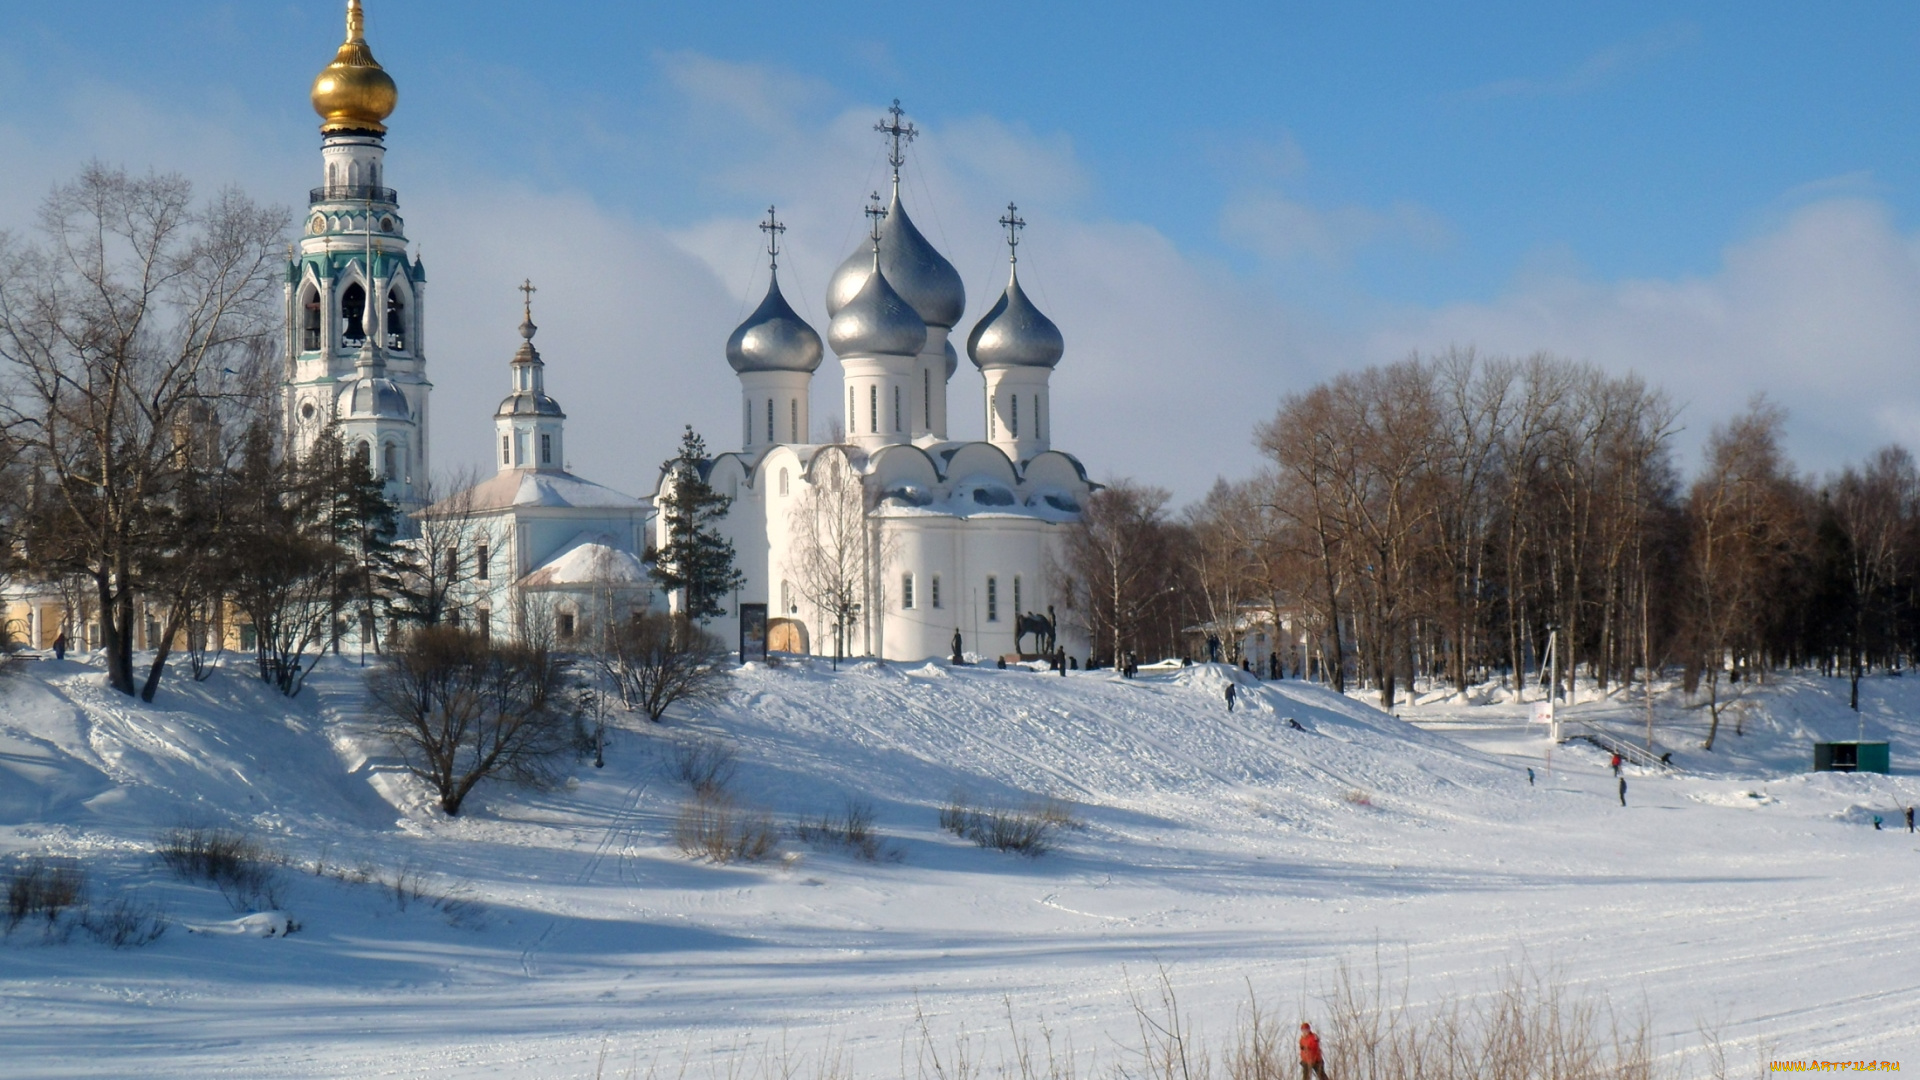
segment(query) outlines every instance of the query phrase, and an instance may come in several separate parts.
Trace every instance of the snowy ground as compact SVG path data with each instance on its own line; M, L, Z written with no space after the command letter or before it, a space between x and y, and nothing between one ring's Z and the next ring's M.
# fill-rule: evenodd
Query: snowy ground
M9 1076L593 1076L604 1052L610 1077L633 1061L712 1062L769 1042L806 1055L833 1044L862 1076L895 1076L918 1008L939 1038L1005 1029L1006 1013L1067 1032L1083 1052L1108 1054L1131 1025L1126 992L1163 964L1202 1030L1224 1034L1251 985L1269 1004L1298 1009L1342 959L1411 973L1415 996L1487 987L1504 966L1523 961L1652 1016L1664 1050L1679 1051L1705 1023L1751 1056L1920 1060L1920 930L1913 890L1920 850L1896 811L1920 799L1920 679L1871 679L1863 689L1868 736L1892 738L1895 776L1807 774L1811 738L1855 736L1842 682L1800 678L1752 689L1712 755L1697 750L1705 718L1669 694L1656 704L1657 734L1684 773L1630 776L1625 810L1598 750L1547 745L1521 704L1431 695L1398 718L1299 682L1243 686L1239 710L1225 712L1222 668L1117 678L907 665L749 667L728 704L665 725L616 733L602 771L583 763L566 786L543 794L485 788L459 820L445 820L360 725L357 667L327 665L291 709L237 669L200 685L170 681L157 708L139 709L103 689L97 669L48 660L0 683L0 851L81 857L99 893L132 890L164 904L174 928L146 949L114 951L82 937L52 945L25 927L0 944L0 1073ZM740 748L735 792L786 822L868 799L898 861L868 863L787 840L784 857L749 868L690 862L670 839L687 788L671 775L676 746L710 736ZM150 854L159 831L184 822L245 825L296 860L389 875L405 866L469 904L455 920L424 902L401 909L381 887L291 872L280 907L302 927L290 937L252 935L216 891L173 881ZM981 802L1018 803L1044 793L1070 802L1084 824L1037 860L980 849L938 829L937 810L957 787ZM1642 701L1631 695L1566 708L1627 730L1643 723Z

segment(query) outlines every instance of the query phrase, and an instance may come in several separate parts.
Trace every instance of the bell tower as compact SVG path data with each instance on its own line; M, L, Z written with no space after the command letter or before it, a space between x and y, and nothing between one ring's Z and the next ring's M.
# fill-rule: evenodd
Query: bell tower
M303 454L331 424L354 451L361 452L404 510L418 507L428 479L428 398L432 387L425 374L425 269L410 252L396 191L385 185L385 122L397 105L397 85L374 58L366 41L361 0L348 0L345 40L312 85L311 102L321 118L322 184L311 190L301 237L287 264L284 285L286 319L284 407L288 446Z

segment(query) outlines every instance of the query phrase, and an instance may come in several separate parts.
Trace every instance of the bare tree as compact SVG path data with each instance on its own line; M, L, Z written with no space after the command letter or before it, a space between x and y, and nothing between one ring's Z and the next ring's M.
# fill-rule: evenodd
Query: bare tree
M451 627L421 627L408 632L389 663L368 679L380 726L404 754L410 771L431 785L447 815L456 816L476 785L490 778L535 785L552 779L554 763L574 746L572 716L567 712L563 670L559 659L547 650L523 644L500 645Z
M682 616L646 610L618 623L606 633L604 649L598 658L620 691L624 703L645 713L650 721L659 722L667 709L677 703L714 701L724 697L731 685L730 653L725 643Z
M789 517L792 542L786 572L815 613L827 621L833 634L835 666L847 654L852 632L865 615L877 562L873 548L877 541L870 517L870 501L863 479L855 470L846 447L825 450L815 459Z
M1172 651L1178 647L1188 564L1185 537L1167 519L1168 492L1122 479L1112 481L1089 497L1078 520L1065 527L1056 577L1063 585L1063 600L1070 616L1082 621L1096 657L1104 650L1109 663L1118 663L1127 652Z
M32 449L33 464L48 480L44 572L83 572L96 592L109 684L126 695L135 693L132 653L141 563L157 543L157 514L165 507L184 463L175 438L193 408L231 395L227 370L242 370L276 328L279 248L285 232L286 213L256 205L233 190L197 206L189 182L177 176L136 177L96 164L52 193L41 208L39 246L0 237L0 361L6 369L6 393L0 396L0 421Z
M1845 541L1844 566L1850 612L1847 629L1847 645L1851 709L1859 711L1859 682L1877 629L1890 630L1895 622L1891 595L1920 502L1920 476L1912 456L1903 448L1893 445L1880 450L1860 471L1849 467L1829 485L1827 495L1832 517Z

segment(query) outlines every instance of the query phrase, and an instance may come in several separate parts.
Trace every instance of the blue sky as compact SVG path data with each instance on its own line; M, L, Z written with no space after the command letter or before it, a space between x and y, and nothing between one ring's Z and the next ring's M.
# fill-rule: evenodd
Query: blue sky
M1014 197L1028 219L1033 288L1067 335L1055 433L1099 475L1136 474L1190 495L1255 465L1246 432L1287 393L1333 370L1459 344L1505 353L1548 349L1648 376L1686 405L1682 451L1759 389L1793 409L1794 455L1827 469L1891 439L1920 440L1920 274L1914 230L1920 6L1888 4L1086 4L550 4L368 0L370 42L402 87L388 165L434 276L430 338L440 463L479 456L512 334L485 326L524 272L543 279L543 335L582 471L634 488L630 462L662 458L683 419L731 441L737 405L719 346L756 294L754 216L771 201L790 207L796 283L817 293L858 232L860 197L882 181L881 146L863 128L896 95L926 133L909 168L910 209L968 280L970 324L998 287L992 211ZM23 224L44 188L90 158L173 169L294 205L318 168L307 85L339 39L341 3L7 3L0 52L1 135L18 153L0 167L0 223ZM956 429L967 434L978 380L966 364L954 382ZM819 324L819 295L799 304Z

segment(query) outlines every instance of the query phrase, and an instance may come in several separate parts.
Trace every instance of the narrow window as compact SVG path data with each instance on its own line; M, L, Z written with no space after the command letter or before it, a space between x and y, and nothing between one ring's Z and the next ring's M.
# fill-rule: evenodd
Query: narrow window
M847 421L847 429L849 433L857 430L857 415L855 403L855 390L849 386L848 391L848 405L846 413Z
M485 543L479 543L476 548L475 564L477 580L484 581L490 580L490 546Z
M990 438L997 438L997 415L998 409L991 395L989 399L988 432Z
M551 452L551 435L548 433L541 433L540 437L541 455L541 464L550 466L552 457Z
M384 445L383 460L383 468L384 478L391 480L397 478L399 473L397 448L392 442Z
M923 426L931 430L931 393L930 386L931 368L923 368Z
M878 385L870 385L869 404L869 432L877 435L878 427Z
M1010 437L1017 439L1019 435L1018 394L1011 394L1009 398L1010 409L1009 430Z
M446 571L447 579L450 584L458 580L459 570L459 554L457 548L450 548L447 553L446 564Z
M574 638L575 626L575 618L572 612L561 612L556 614L556 635L560 641L570 641Z
M364 441L359 444L358 455L360 462L370 475L372 471L374 462L373 457L373 449L370 443Z
M511 463L509 436L502 434L501 439L502 465L510 465Z
M988 576L986 580L986 612L987 622L998 622L998 603L997 576Z
M915 606L914 575L909 572L902 575L902 608L906 610L912 610Z
M743 445L752 445L752 410L750 401L743 400Z
M896 384L893 388L893 430L897 433L903 429L902 420L902 388Z
M930 603L932 608L938 609L942 607L941 584L940 574L932 574L930 580Z
M491 610L485 607L481 607L475 610L475 622L476 630L482 642L490 642L492 625Z
M793 604L791 583L783 580L781 584L781 607L783 612L788 614L797 613L797 607Z
M1034 439L1044 438L1041 421L1042 413L1039 394L1035 394L1033 400L1033 411Z
M310 286L303 291L302 301L303 317L303 351L315 351L321 349L321 306L318 290Z
M397 287L389 291L386 318L387 348L397 351L405 351L407 347L406 320L406 303L400 291Z
M1017 574L1013 580L1013 586L1012 597L1014 612L1017 619L1022 611L1021 580Z
M527 434L523 431L515 433L515 465L524 465L528 462Z
M364 343L366 337L365 322L367 303L366 291L358 282L349 285L342 294L341 313L344 321L343 342L356 347Z
M766 437L768 442L773 442L775 438L775 402L772 398L767 401L766 418Z
M783 498L789 494L789 474L787 469L783 467L779 473L779 493Z
M798 434L798 412L797 399L790 399L790 435L789 442L796 444L800 442Z

